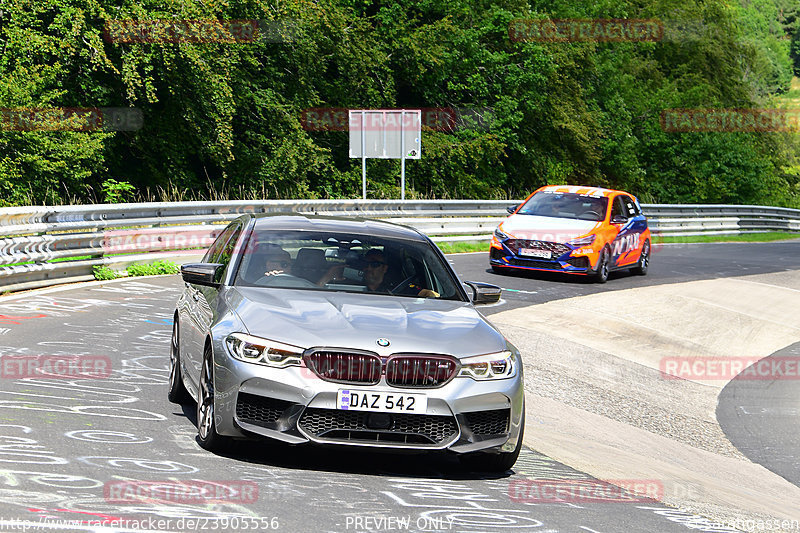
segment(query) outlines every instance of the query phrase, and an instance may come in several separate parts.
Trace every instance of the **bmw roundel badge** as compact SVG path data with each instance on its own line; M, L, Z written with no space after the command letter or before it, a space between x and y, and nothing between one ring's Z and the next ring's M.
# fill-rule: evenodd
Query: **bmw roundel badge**
M380 338L376 340L376 342L377 344L382 347L387 347L390 345L390 341L388 339L384 338Z

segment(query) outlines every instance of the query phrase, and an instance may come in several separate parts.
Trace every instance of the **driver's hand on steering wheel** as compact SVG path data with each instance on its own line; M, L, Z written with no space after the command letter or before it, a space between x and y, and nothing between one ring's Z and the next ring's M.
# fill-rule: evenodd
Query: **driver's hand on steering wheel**
M431 298L439 298L440 294L437 292L430 289L423 289L418 293L418 297Z
M266 273L265 271L264 276L273 276L281 274L283 274L286 272L283 270L272 270L267 272Z

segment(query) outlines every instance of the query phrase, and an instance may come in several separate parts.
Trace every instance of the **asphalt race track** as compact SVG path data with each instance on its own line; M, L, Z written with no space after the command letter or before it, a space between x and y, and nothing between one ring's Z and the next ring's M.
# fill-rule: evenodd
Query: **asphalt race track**
M174 305L183 283L175 276L76 286L67 290L35 292L0 300L0 341L4 374L0 391L0 531L21 531L23 525L54 531L240 531L251 529L286 531L458 531L609 532L734 531L704 519L616 489L527 448L511 474L491 477L466 472L448 455L391 455L351 450L290 447L263 441L239 443L224 456L215 456L197 446L194 406L174 406L166 400L168 353ZM650 273L646 278L619 273L602 286L554 276L499 276L488 271L486 253L450 256L462 279L492 282L506 287L505 303L484 309L486 313L567 297L645 285L800 268L799 243L664 246L654 254ZM110 364L110 373L103 379L47 379L25 376L25 364L6 368L6 359L15 356L93 356ZM218 487L212 502L166 493L165 498L146 501L127 499L120 487L142 487L147 482ZM536 500L536 488L545 480L607 488L608 499ZM745 432L727 434L746 455L770 468L774 466L765 442L754 443ZM780 440L782 458L797 457L797 433ZM790 401L788 389L767 401ZM780 474L797 484L797 470ZM736 389L732 402L752 392ZM741 409L734 406L727 411L741 417Z
M800 487L800 463L797 458L800 447L800 387L795 379L778 379L760 380L744 379L740 376L729 383L720 394L717 412L717 418L728 439L753 462L758 463ZM796 343L768 357L764 361L800 361L800 343Z
M452 262L462 280L483 281L504 287L503 298L508 305L485 309L487 315L512 308L559 299L615 290L663 284L794 270L800 269L800 240L765 243L734 243L654 245L648 276L638 276L630 273L627 269L611 273L606 284L595 284L585 276L550 273L524 272L512 275L495 274L489 268L487 254L480 253L451 255Z

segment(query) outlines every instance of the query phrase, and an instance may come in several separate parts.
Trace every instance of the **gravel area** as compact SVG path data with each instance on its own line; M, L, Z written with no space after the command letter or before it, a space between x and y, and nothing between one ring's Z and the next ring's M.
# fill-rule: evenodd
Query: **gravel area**
M714 415L719 389L683 380L663 378L660 372L566 340L505 324L500 325L510 340L522 350L524 363L526 391L648 431L700 449L733 458L748 460L729 441L719 426Z

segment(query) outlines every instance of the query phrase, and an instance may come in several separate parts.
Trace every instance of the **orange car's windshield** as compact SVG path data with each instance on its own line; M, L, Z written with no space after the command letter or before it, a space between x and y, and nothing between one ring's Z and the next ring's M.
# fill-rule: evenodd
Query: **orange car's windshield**
M564 193L543 191L535 194L518 210L517 214L532 215L595 221L602 221L605 217L609 198L603 197L582 195L573 193Z

